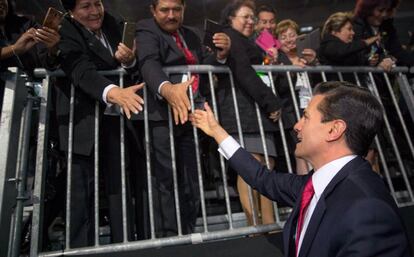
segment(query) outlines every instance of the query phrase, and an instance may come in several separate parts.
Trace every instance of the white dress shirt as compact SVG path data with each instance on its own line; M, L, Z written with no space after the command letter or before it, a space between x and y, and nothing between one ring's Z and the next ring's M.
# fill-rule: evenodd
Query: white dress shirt
M299 253L302 244L303 238L305 234L311 218L317 204L317 203L325 189L337 173L349 162L357 156L355 155L348 155L335 160L328 163L323 166L314 172L312 176L312 181L315 193L307 209L304 217L304 221L298 245L298 249L297 253ZM219 148L218 150L227 160L231 158L234 154L241 146L233 137L229 136L219 144Z

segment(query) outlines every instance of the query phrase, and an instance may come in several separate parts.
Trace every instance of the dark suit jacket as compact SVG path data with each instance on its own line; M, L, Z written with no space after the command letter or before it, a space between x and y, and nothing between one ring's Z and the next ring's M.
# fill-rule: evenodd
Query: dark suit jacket
M320 198L313 213L301 246L299 257L313 257L356 256L360 257L373 256L393 257L402 256L410 256L407 237L396 205L380 177L372 171L368 162L360 157L356 157L342 168L327 186ZM283 233L284 243L284 256L295 256L294 239L302 192L305 184L312 174L304 176L269 171L263 167L248 153L240 147L229 161L230 166L240 174L247 183L262 194L275 201L292 206L293 210L285 225Z
M95 106L96 101L100 101L100 114L102 115L106 106L101 98L105 87L111 84L119 85L118 76L110 77L101 76L97 71L117 69L120 65L105 46L89 31L82 26L81 24L70 18L65 18L60 29L61 39L59 47L61 51L61 67L66 74L68 79L59 80L56 87L57 104L56 109L59 126L59 133L62 150L67 150L68 123L69 117L70 83L74 84L76 93L75 98L74 133L74 154L90 155L94 144L94 128ZM122 22L109 14L105 13L102 29L115 54L117 46L121 40ZM126 85L128 85L128 80L126 77Z
M182 74L169 76L161 69L164 67L180 65L187 65L185 57L182 51L177 47L176 43L170 34L164 31L156 24L155 20L151 18L140 21L137 25L137 29L136 40L138 48L138 56L141 74L143 79L146 83L149 92L147 102L148 105L149 119L157 121L164 120L168 120L167 105L166 101L158 97L158 88L161 83L165 81L169 81L173 83L177 83L181 82ZM213 55L207 53L202 45L200 40L196 33L186 26L181 26L180 31L188 47L197 60L197 64L218 64ZM203 91L204 82L200 81L200 90Z

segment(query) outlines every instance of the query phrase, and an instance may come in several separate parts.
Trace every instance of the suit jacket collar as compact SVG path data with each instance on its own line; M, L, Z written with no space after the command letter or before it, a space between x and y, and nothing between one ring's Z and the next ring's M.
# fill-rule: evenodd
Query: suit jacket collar
M153 18L152 20L153 26L157 28L161 36L176 53L178 55L185 57L184 54L181 49L178 48L177 44L173 38L171 34L161 29L161 28L156 22ZM181 35L185 41L185 42L187 46L191 51L191 43L186 36L186 32L189 30L185 26L181 26L178 31ZM192 50L192 52L198 63L200 62L197 55Z
M338 184L339 184L353 172L357 172L360 165L364 163L364 160L359 155L345 165L336 175L331 181L325 189L318 202L313 213L302 242L301 248L298 257L304 257L308 255L309 250L316 235L320 224L322 220L327 208L326 204L326 200L330 195L334 193L334 190ZM289 231L291 231L293 223L297 218L299 212L301 197L299 197L297 203L293 212L292 213L292 218L289 223L290 223ZM289 236L288 241L293 240L293 236L291 232ZM289 246L290 242L285 243L285 251L289 251L289 248L286 248L286 245ZM286 254L285 256L290 256L292 254L288 252L289 255Z
M93 33L87 29L81 24L72 18L72 21L79 30L82 36L86 42L90 51L96 54L100 58L104 61L112 66L118 66L119 64L111 54L110 52ZM115 34L118 28L112 28L112 26L108 26L105 20L109 19L108 14L105 13L104 21L101 28L107 39L107 40L111 47L114 54L116 52L118 41L119 36Z

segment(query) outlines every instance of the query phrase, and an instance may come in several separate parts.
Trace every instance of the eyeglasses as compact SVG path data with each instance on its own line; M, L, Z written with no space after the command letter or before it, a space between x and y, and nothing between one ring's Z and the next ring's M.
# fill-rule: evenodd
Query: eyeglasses
M245 21L249 20L249 19L255 23L256 23L257 19L254 15L244 15L240 16L234 16L236 17L240 17L244 19Z

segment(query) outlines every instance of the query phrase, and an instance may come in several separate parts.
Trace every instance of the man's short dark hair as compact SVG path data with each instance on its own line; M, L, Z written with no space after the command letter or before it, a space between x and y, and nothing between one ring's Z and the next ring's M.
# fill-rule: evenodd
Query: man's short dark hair
M266 5L262 5L258 7L256 11L257 16L262 12L268 12L274 14L275 18L276 16L276 9L270 6Z
M159 0L152 0L151 6L155 8L158 4L159 2ZM182 5L185 5L185 0L181 0Z
M382 129L383 123L383 109L380 103L367 89L359 87L351 83L336 81L319 83L314 90L314 95L323 95L324 99L319 104L317 108L322 114L322 122L326 122L338 119L343 120L346 124L345 138L348 146L354 154L365 156L376 134Z

